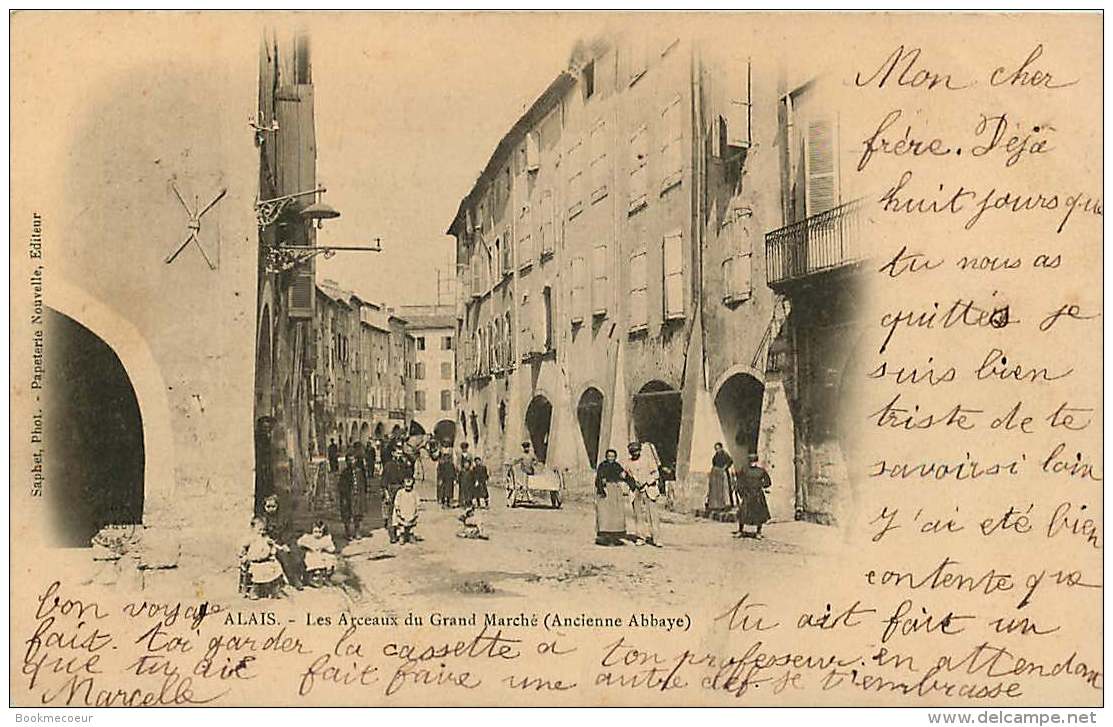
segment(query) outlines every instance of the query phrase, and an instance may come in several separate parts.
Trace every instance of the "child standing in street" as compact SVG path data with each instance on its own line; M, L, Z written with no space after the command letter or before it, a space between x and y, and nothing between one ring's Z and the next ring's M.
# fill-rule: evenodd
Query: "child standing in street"
M489 493L488 489L489 473L487 468L480 457L475 457L473 470L474 482L472 494L473 499L477 505L485 509L489 508Z
M400 542L404 544L414 542L415 537L414 532L418 518L419 502L414 487L414 482L412 478L407 478L403 484L403 489L398 492L394 499L393 520Z

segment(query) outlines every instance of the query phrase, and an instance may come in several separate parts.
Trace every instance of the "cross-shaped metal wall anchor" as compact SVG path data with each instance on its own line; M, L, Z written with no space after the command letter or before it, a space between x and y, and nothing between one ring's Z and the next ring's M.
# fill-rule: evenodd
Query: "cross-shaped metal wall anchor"
M196 199L193 209L186 203L173 180L171 186L177 198L189 217L187 224L188 234L178 246L165 260L166 264L172 263L185 247L194 241L211 270L215 270L216 266L210 258L200 241L198 235L201 225L201 218L225 196L228 188L222 188L216 196L203 208L198 213L193 211L199 203Z

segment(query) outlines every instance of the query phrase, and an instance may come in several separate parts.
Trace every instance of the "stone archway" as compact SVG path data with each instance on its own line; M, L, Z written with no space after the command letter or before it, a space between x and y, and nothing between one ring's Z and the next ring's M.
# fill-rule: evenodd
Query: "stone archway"
M439 442L450 447L454 445L456 436L456 423L452 420L448 419L444 419L437 422L434 428L433 434L435 439Z
M144 338L132 324L98 299L60 277L51 279L50 308L83 326L110 347L127 373L139 407L144 454L143 471L144 494L143 501L143 522L148 525L155 524L169 506L170 485L174 482L175 445L166 384L161 375L161 369Z
M525 413L525 427L535 455L543 463L547 458L549 438L552 420L552 404L545 395L538 394L532 399Z
M604 399L603 393L595 387L589 387L582 393L577 406L577 418L587 457L591 467L595 468L598 462Z
M764 384L748 373L739 372L731 375L721 384L715 394L714 405L719 419L721 430L728 441L723 443L735 455L736 463L740 466L744 464L749 454L758 452L758 448L764 391Z
M45 492L53 523L52 542L63 547L89 547L91 539L105 525L135 525L143 522L145 494L145 450L144 429L138 398L127 369L114 349L98 335L65 314L46 307L44 317L49 355L46 359L47 395L44 410L44 434L52 449L46 463L49 486Z
M682 415L682 397L680 392L668 384L659 380L654 380L644 384L633 398L633 410L634 432L639 442L653 442L661 460L661 464L675 471Z
M370 425L366 422L362 422L360 426L359 433L359 441L365 444L369 441L370 429Z

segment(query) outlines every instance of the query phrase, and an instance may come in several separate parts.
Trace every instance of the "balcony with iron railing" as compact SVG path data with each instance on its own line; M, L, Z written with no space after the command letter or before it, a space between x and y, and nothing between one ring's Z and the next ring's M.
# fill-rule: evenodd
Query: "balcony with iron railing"
M766 234L766 267L768 285L774 287L855 264L866 258L861 234L863 199L859 198Z

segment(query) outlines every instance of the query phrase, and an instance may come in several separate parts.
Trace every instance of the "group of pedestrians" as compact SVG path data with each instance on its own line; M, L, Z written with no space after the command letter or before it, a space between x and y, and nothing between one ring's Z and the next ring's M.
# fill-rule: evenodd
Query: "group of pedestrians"
M607 449L603 462L597 466L595 483L596 527L596 544L606 546L622 545L629 539L636 545L660 546L655 502L664 492L660 461L653 444L634 441L628 445L628 457L620 463L616 449ZM630 502L630 512L626 506L627 498Z
M762 538L762 527L770 518L766 495L771 486L771 480L766 470L759 465L757 453L748 453L746 466L736 472L733 460L721 443L715 443L712 466L709 476L706 509L710 512L736 511L738 527L735 537L745 537ZM747 525L756 529L751 533L746 531Z
M490 499L488 486L490 477L489 472L481 457L474 456L468 451L468 442L463 442L458 453L438 448L430 450L430 456L436 462L437 484L437 499L442 508L450 508L456 506L463 508L481 507L488 508Z

